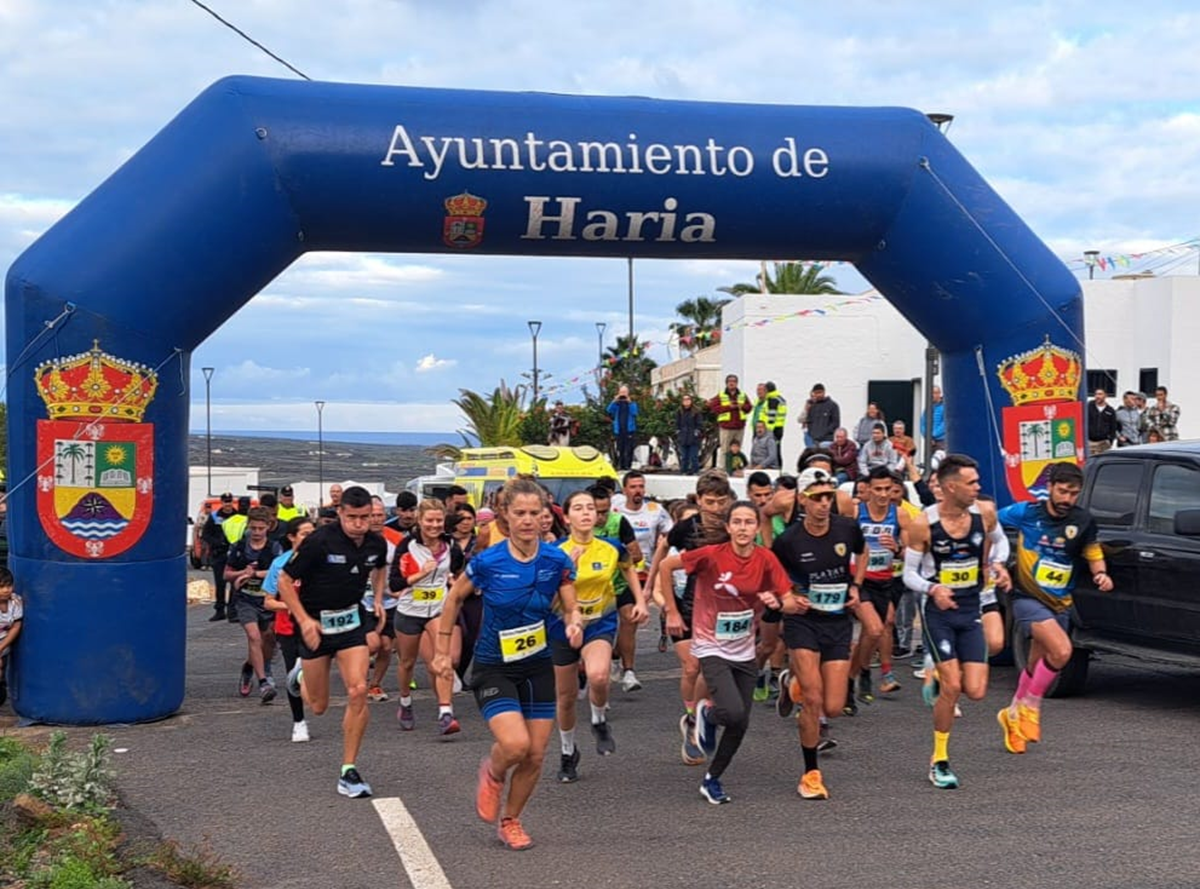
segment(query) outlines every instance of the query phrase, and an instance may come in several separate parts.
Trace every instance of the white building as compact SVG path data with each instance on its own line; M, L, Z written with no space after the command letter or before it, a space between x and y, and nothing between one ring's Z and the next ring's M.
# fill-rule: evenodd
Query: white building
M752 400L757 382L773 381L789 403L789 425L783 441L783 467L790 470L805 443L796 419L813 384L821 382L840 407L842 424L852 432L869 401L879 401L889 422L902 418L918 443L926 341L892 305L872 291L854 297L749 294L733 300L723 309L723 343L657 369L652 378L656 393L676 389L689 379L702 397L709 398L721 390L725 374L737 374ZM1127 389L1144 391L1152 398L1155 385L1168 386L1171 401L1181 406L1180 437L1200 437L1200 277L1122 277L1084 282L1087 391L1102 387L1119 397Z

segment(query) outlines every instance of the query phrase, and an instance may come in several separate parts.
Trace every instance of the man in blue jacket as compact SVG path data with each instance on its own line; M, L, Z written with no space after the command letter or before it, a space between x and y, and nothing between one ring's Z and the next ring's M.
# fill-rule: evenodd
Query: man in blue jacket
M612 418L613 428L617 448L618 470L627 470L632 468L633 452L637 428L638 404L631 399L628 386L621 385L615 399L608 405L606 412Z

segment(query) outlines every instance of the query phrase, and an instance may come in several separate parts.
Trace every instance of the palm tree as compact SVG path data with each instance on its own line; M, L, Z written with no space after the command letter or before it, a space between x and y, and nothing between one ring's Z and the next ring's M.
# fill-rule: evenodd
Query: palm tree
M67 484L72 486L77 485L77 474L79 463L84 462L87 455L86 450L82 444L76 443L72 443L65 445L61 450L60 457L70 460L70 480Z
M466 419L466 429L458 430L463 440L463 447L479 446L486 447L522 445L521 426L525 409L526 390L524 386L509 387L502 379L499 385L488 397L467 389L460 389L461 397L452 401L462 412ZM442 459L457 459L461 450L460 446L444 443L430 448L430 453Z
M823 266L815 263L795 262L774 263L774 278L767 270L765 261L754 284L741 283L719 288L721 292L729 293L735 296L753 293L792 294L840 294L832 277L821 273Z
M721 327L721 308L731 301L726 299L711 299L704 295L679 303L675 309L682 321L671 324L670 329L678 336L681 347L690 354L699 349L720 341Z
M635 388L642 388L648 386L650 381L650 372L658 365L646 355L649 344L640 342L633 336L618 336L614 345L605 350L604 363L608 368L611 377Z

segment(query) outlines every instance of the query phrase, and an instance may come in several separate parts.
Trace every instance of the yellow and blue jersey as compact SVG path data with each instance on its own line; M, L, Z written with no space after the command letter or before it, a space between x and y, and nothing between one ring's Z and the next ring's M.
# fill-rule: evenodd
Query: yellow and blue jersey
M1079 507L1073 507L1062 517L1051 516L1044 501L1011 504L997 512L1002 526L1017 529L1015 586L1019 592L1037 599L1057 613L1065 611L1072 605L1072 594L1080 561L1096 561L1104 557L1097 539L1097 527L1089 512Z
M625 547L615 540L595 537L587 544L582 544L569 537L558 544L559 548L570 557L576 548L582 547L583 551L576 561L575 587L579 609L585 624L616 614L617 607L617 592L615 581L621 569L631 567L631 559Z

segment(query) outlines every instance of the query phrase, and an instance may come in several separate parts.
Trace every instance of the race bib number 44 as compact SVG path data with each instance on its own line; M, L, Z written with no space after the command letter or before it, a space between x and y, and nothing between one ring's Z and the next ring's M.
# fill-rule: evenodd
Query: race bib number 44
M525 659L541 652L546 649L547 639L544 620L539 622L508 630L498 632L502 658L505 663L513 662Z
M1073 572L1073 565L1046 560L1040 560L1035 571L1035 581L1039 586L1048 591L1060 591L1066 588L1070 582Z

